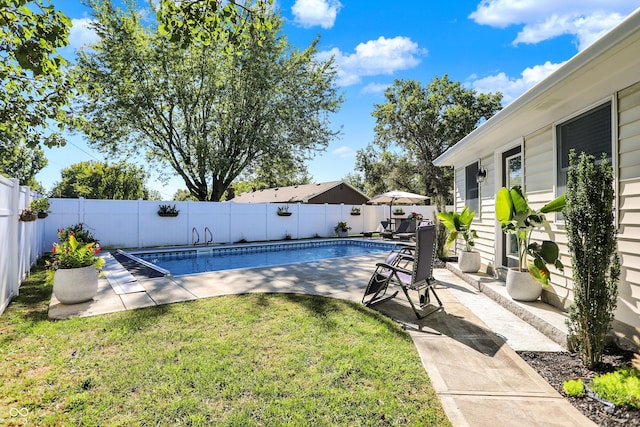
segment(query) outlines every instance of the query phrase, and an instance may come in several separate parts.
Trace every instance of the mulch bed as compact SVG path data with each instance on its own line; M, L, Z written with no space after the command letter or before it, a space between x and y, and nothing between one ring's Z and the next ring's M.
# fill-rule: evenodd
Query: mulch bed
M601 364L593 370L585 368L577 355L567 352L534 352L528 351L518 352L518 355L532 367L553 387L575 407L591 420L600 426L609 427L640 427L640 410L630 408L616 407L612 413L607 412L604 404L591 399L587 397L579 398L567 396L563 390L563 381L580 378L586 383L595 376L614 371L620 367L629 366L634 356L633 352L620 349L616 347L607 347Z

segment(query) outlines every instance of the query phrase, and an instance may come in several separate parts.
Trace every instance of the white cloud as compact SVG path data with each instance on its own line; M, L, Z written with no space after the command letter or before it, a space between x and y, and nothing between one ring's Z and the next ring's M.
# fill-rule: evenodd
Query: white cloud
M342 146L332 151L332 154L339 157L340 158L352 158L356 156L356 151L350 147L346 146Z
M580 51L585 48L622 20L639 6L637 0L483 0L469 17L477 23L501 28L505 28L511 25L523 25L522 29L512 44L529 43L533 44L562 35L574 35Z
M69 46L77 50L83 46L96 43L98 40L98 36L95 31L89 28L89 26L92 20L88 18L81 18L79 19L72 19L72 25L69 36Z
M391 84L389 83L370 83L363 87L361 91L361 92L367 94L375 94L384 93L384 92L387 88L391 86Z
M383 74L390 75L397 71L411 68L417 66L420 62L419 56L426 55L427 51L419 48L417 44L407 37L398 36L390 39L383 37L358 44L354 53L344 53L337 48L317 53L318 60L327 60L333 56L337 67L338 85L347 86L359 83L362 76L370 76Z
M333 27L338 13L342 6L340 2L336 0L296 0L291 9L294 16L294 22L299 25L306 28L317 26L327 29Z
M482 93L499 92L503 93L503 106L508 104L539 82L543 80L565 63L551 63L548 61L543 64L525 69L518 78L513 78L508 76L503 72L482 78L477 78L473 75L470 83L474 90Z

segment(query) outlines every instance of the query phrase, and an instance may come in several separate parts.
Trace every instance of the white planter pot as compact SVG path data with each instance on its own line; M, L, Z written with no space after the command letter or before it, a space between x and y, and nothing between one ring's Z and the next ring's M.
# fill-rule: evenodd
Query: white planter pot
M90 300L96 295L98 287L98 272L96 268L92 266L68 269L59 269L55 271L53 291L56 298L63 304L74 304Z
M338 237L343 238L348 237L348 231L344 230L338 230L337 235L338 233Z
M479 252L472 252L460 251L458 257L458 265L461 271L467 273L475 273L480 269L481 265L481 260Z
M510 268L507 273L506 284L507 293L515 300L522 301L534 301L538 299L542 292L542 285L534 280L531 276L528 271L521 272Z

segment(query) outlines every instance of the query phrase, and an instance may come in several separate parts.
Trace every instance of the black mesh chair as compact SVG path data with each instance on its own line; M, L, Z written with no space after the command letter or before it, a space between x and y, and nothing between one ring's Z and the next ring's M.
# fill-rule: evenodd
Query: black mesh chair
M414 248L404 247L398 251L393 251L387 258L385 262L376 264L376 269L369 281L362 300L363 305L370 306L394 298L399 292L397 291L387 296L388 285L400 287L419 320L443 308L443 305L435 290L436 280L432 277L435 252L436 228L434 224L426 225L421 224L416 231L416 244ZM430 292L439 304L430 309L424 309L430 302ZM416 305L410 296L409 291L418 293L419 301ZM418 306L423 311L418 310Z

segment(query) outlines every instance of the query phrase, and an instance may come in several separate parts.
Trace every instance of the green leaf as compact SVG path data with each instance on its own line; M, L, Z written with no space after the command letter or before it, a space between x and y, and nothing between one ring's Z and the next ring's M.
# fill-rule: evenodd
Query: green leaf
M498 192L496 196L495 209L496 207L496 219L502 224L506 224L512 220L513 210L514 210L513 203L509 190L505 187L502 187Z
M548 203L539 210L543 213L560 212L565 208L566 204L566 196L562 195L552 201Z

